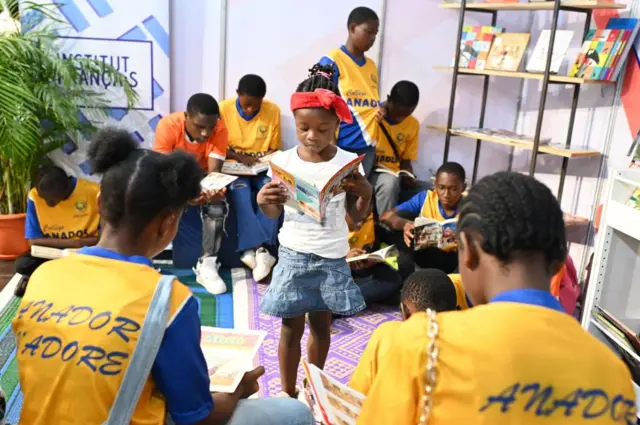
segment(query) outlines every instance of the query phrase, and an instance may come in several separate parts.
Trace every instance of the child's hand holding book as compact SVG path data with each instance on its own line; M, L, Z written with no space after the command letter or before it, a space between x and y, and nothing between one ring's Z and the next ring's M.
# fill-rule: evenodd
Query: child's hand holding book
M371 199L372 195L372 186L364 176L358 172L352 173L352 175L348 177L342 182L341 187L348 193L352 195L357 196L364 199Z
M289 199L288 191L282 184L278 182L273 181L269 183L262 187L257 196L257 202L259 206L272 205L281 206L286 203Z
M415 222L413 221L408 221L404 224L403 229L403 233L404 241L407 247L410 247L414 236Z

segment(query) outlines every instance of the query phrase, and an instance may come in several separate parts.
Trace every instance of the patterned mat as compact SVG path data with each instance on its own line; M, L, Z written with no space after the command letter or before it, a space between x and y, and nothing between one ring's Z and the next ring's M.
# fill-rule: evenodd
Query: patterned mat
M398 308L374 305L356 316L334 320L332 328L331 346L325 369L329 374L345 384L349 380L368 342L373 331L381 324L387 321L400 319L400 313ZM259 352L257 362L265 367L267 373L261 378L260 387L260 397L275 396L281 391L279 367L277 353L281 323L280 319L264 315L259 310L259 302L269 286L253 283L247 285L248 299L249 329L266 330L267 334ZM307 327L302 342L303 358L306 358L306 346L309 332ZM298 372L298 384L301 385L303 374L301 366Z
M0 384L6 395L7 403L7 415L6 420L7 424L14 424L18 422L22 403L22 394L20 390L16 360L15 339L10 324L19 305L19 299L11 296L0 311ZM221 276L227 284L228 292L218 296L213 296L195 281L195 276L191 270L175 269L168 267L164 267L160 270L165 274L175 274L178 279L189 287L197 298L199 303L201 322L203 326L211 326L227 328L233 328L234 320L231 271L221 271ZM8 286L5 290L14 291Z

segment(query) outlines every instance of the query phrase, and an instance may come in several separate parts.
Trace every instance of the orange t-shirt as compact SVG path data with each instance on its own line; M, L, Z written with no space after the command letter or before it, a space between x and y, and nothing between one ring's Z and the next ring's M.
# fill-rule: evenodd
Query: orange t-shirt
M170 153L178 149L194 155L197 161L204 170L208 171L208 157L224 160L226 158L226 154L228 143L228 132L224 124L223 120L219 119L214 130L209 138L205 142L197 143L189 141L185 128L185 112L176 112L162 118L159 122L156 129L153 150L162 153Z

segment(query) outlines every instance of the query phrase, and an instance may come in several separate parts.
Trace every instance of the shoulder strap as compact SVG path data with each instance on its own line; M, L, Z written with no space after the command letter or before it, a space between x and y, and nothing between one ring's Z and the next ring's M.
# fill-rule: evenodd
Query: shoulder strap
M385 127L382 122L378 122L381 129L388 141L395 155L398 162L402 161L401 160L401 157L399 153L398 149L393 140L393 139L386 128Z
M168 323L170 300L173 281L176 276L161 276L151 302L141 330L139 339L135 347L114 402L110 411L109 416L103 425L129 425L143 388L147 380L163 338Z

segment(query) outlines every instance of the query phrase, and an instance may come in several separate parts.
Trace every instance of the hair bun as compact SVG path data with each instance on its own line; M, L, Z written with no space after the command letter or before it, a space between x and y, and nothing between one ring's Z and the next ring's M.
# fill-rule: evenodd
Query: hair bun
M92 165L92 171L95 173L103 173L114 166L124 161L133 153L139 150L138 143L131 137L127 131L110 127L99 131L90 145L88 151L88 157Z

